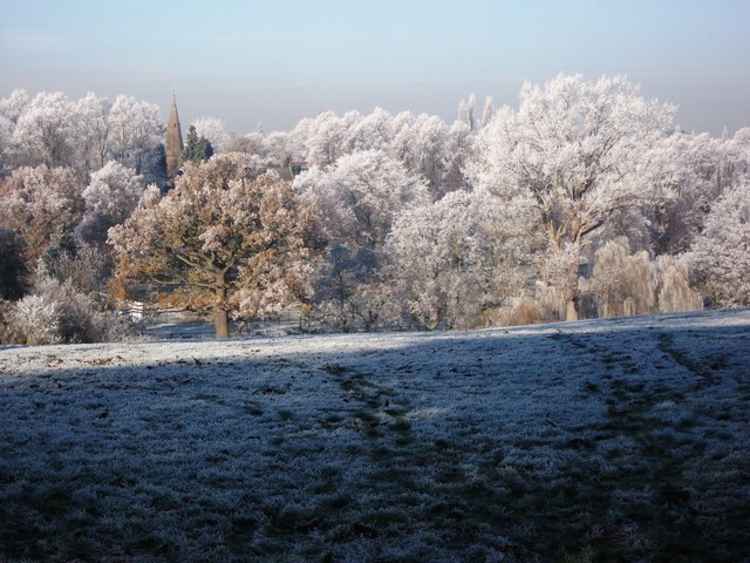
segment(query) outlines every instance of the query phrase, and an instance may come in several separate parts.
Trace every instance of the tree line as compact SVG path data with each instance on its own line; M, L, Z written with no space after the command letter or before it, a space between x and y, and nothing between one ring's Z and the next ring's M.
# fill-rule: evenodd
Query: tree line
M229 134L220 119L202 118L192 124L181 175L169 186L148 155L163 153L158 108L121 95L111 103L92 95L70 102L61 94L16 92L0 101L0 157L7 174L0 187L0 252L4 252L1 290L5 299L22 299L41 264L66 284L59 263L95 255L101 271L80 292L98 291L112 298L134 295L213 312L218 335L228 334L230 319L271 316L295 306L309 322L342 330L371 330L383 328L459 328L698 309L704 306L749 306L750 298L750 128L717 137L679 130L674 105L642 97L637 86L620 76L595 79L561 75L540 85L524 84L517 107L496 107L488 97L480 114L475 96L460 101L457 119L450 124L436 116L403 112L395 115L379 108L367 114L327 112L301 121L288 132Z

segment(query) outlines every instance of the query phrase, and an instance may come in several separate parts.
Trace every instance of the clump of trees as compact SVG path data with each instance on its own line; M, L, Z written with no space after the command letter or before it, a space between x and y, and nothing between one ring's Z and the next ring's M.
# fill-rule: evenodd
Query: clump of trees
M673 107L643 99L635 86L619 76L588 82L576 76L561 76L541 86L526 85L522 88L519 109L501 108L477 137L478 150L470 165L470 173L476 188L487 190L514 205L517 197L534 203L539 223L547 238L547 252L554 265L552 283L565 301L567 320L577 320L579 295L578 272L585 246L597 231L605 227L614 213L657 202L664 194L658 192L652 178L660 165L659 152L654 150L673 127Z
M463 328L475 326L491 311L505 306L527 283L533 264L533 256L543 242L529 230L533 225L531 205L510 207L485 192L454 191L436 202L413 208L399 216L389 237L388 252L391 258L390 272L397 282L398 294L411 318L422 326L430 328Z
M71 100L61 93L42 92L33 96L19 89L0 101L0 249L2 264L0 276L1 342L37 343L78 342L124 337L130 333L130 324L113 313L113 302L106 289L112 270L112 260L106 242L108 228L125 220L136 206L145 188L144 177L136 171L141 170L152 178L161 178L159 156L163 129L156 106L121 95L112 101L89 94L78 100Z
M16 90L7 98L0 100L0 160L8 168L45 164L49 167L65 167L73 169L83 180L88 172L101 168L109 160L115 160L140 172L149 152L159 148L163 134L163 125L160 119L158 106L123 95L111 100L90 93L78 100L71 100L60 92L41 92L33 96L22 90Z
M156 107L122 95L110 101L91 94L73 101L60 94L15 92L0 102L0 227L2 296L18 301L30 292L41 295L34 277L42 264L48 277L100 302L115 297L151 295L213 314L218 335L227 335L231 318L273 315L293 305L311 322L341 330L389 328L455 328L698 309L704 306L750 306L748 226L750 182L750 128L719 137L683 132L675 124L675 107L642 97L637 86L622 77L585 78L561 75L541 85L524 84L517 107L496 107L489 97L480 108L475 95L460 101L456 121L411 112L325 113L301 120L291 131L229 135L218 118L198 118L188 132L183 171L171 192L163 179L162 127ZM50 309L30 302L41 317Z
M323 167L315 166L295 178L294 186L301 198L313 211L319 235L328 249L326 258L317 272L315 302L328 323L346 329L360 324L367 328L373 328L383 321L391 296L384 288L385 243L397 216L402 212L429 203L429 191L422 177L407 170L405 166L382 151L366 150L343 156L335 164Z

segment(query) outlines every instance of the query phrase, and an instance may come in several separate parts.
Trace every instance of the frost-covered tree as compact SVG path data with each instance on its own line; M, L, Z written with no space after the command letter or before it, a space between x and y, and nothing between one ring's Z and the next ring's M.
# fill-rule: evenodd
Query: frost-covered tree
M134 169L140 173L142 160L146 151L154 148L161 142L164 128L159 116L159 110L158 106L123 95L119 95L115 98L108 116L109 130L109 139L111 154L114 159Z
M585 289L593 295L596 301L599 317L629 316L643 314L680 312L702 309L702 297L691 286L686 262L670 256L659 256L653 261L647 251L643 250L633 253L625 237L609 241L597 250L592 275L585 283Z
M511 297L520 294L526 286L532 261L534 241L530 206L509 208L496 198L484 192L457 191L447 195L438 202L409 210L399 216L389 238L388 253L392 263L392 273L411 315L422 327L465 328L479 325L484 311L507 305Z
M477 130L479 123L476 113L477 112L476 107L477 104L476 95L472 93L465 99L461 99L459 102L457 114L457 120L466 124L471 131Z
M10 96L0 99L0 174L14 159L14 150L13 140L15 127L19 118L30 102L31 96L24 90L17 89L12 92Z
M469 140L472 130L468 124L458 120L451 128L440 117L423 114L417 115L410 112L402 112L394 116L379 107L369 113L348 112L341 117L330 111L310 119L303 119L284 139L284 151L276 149L275 153L283 153L287 161L309 168L330 166L343 156L368 150L380 151L398 160L413 174L421 175L426 179L434 200L440 199L447 192L466 187L463 170L470 145Z
M676 257L664 255L656 257L652 264L652 274L656 281L656 294L658 306L658 312L665 313L683 312L703 309L703 299L700 293L692 287L689 272L689 263L684 256Z
M554 261L559 265L565 263L568 272L557 276L558 289L566 305L566 318L577 319L578 281L577 271L583 246L590 236L608 223L616 211L641 204L656 197L652 185L652 159L659 157L652 149L672 127L673 110L671 106L642 98L637 87L621 77L606 77L587 82L579 76L562 75L540 86L526 84L522 87L518 111L507 107L498 110L490 123L479 132L476 157L469 167L469 172L475 186L510 200L520 195L533 199L548 239L550 253L560 255Z
M429 201L427 189L421 177L410 173L402 164L380 151L364 151L340 158L335 165L327 168L314 167L297 177L294 186L304 199L315 205L320 215L324 233L328 240L343 243L349 246L364 246L372 248L383 246L396 215L412 205L420 205Z
M728 156L723 176L724 182L727 186L735 185L739 183L750 181L750 128L746 127L738 130L732 138L726 142Z
M291 137L287 132L276 131L270 133L264 137L262 156L279 169L288 169L292 166L297 165L302 161L301 152L300 148L293 143Z
M487 95L484 105L480 122L480 126L483 127L489 124L494 116L495 110L493 98Z
M730 140L716 138L706 134L687 134L678 132L666 137L655 149L659 156L653 183L655 189L671 196L661 198L652 205L644 206L641 211L645 221L634 220L632 213L624 220L649 238L650 250L657 255L666 254L675 255L687 251L693 240L703 229L703 225L712 205L737 179L736 171L742 157L734 151ZM634 240L637 234L633 233L628 237Z
M131 328L128 322L101 308L92 297L77 290L70 281L62 282L48 276L42 267L36 273L32 293L15 302L9 311L0 311L0 315L6 318L11 330L7 331L0 330L0 339L5 331L14 343L34 345L66 343L94 342L118 340L128 335Z
M691 265L701 288L714 304L730 307L750 305L750 184L744 183L729 190L714 204L706 219L703 232L696 239L688 256Z
M84 294L98 298L106 296L107 281L111 277L112 269L112 260L110 254L102 248L92 245L78 245L72 248L60 248L46 253L42 259L47 275L62 283L67 283L77 291Z
M344 140L344 146L347 153L351 153L369 150L384 150L388 145L392 137L392 115L382 108L377 107L371 113L360 116L356 114L349 114L342 119L344 127L349 125ZM360 117L353 123L350 119Z
M427 204L430 200L427 188L422 178L409 172L400 162L379 151L364 151L341 157L334 165L323 169L316 167L304 172L295 179L294 187L314 210L321 236L328 244L330 250L327 263L320 272L318 302L324 306L332 299L337 300L340 316L336 321L343 329L358 321L369 327L377 323L386 300L381 269L383 247L397 215L412 206ZM340 295L347 295L346 304L341 304Z
M226 154L198 164L188 163L173 189L160 199L149 196L125 223L110 229L109 239L117 258L118 277L124 280L144 280L170 290L180 290L193 305L212 304L217 336L228 336L228 311L239 310L251 314L258 314L267 308L278 307L291 300L309 275L303 263L306 253L305 239L309 216L288 184L271 175L255 177L249 172L248 157L238 154Z
M95 170L103 167L110 152L110 125L109 114L112 104L107 98L99 97L90 92L73 104L73 126L75 137L75 149L81 164L85 165L86 170Z
M257 132L247 134L230 138L227 143L224 152L229 152L244 153L250 155L256 155L265 156L266 152L266 135Z
M0 116L4 117L14 124L16 123L31 101L31 96L26 90L20 89L16 89L6 98L0 99Z
M38 345L57 344L63 341L60 335L60 318L61 314L59 302L47 299L40 295L28 295L16 303L8 320L21 341L22 344L31 345Z
M431 181L431 191L435 200L439 199L447 193L462 189L469 189L469 182L465 173L467 165L473 154L473 136L467 126L461 122L455 122L449 130L443 147L441 164L442 168L439 179Z
M13 141L15 157L18 162L31 165L43 163L50 167L71 166L74 153L74 145L75 133L73 119L73 103L61 92L41 92L35 96L18 117L13 137Z
M128 168L117 162L110 161L99 170L91 174L91 181L82 193L85 203L87 212L92 212L109 217L115 223L122 222L134 210L144 191L143 178L132 169Z
M105 243L108 228L124 221L136 207L144 191L144 182L142 176L135 174L134 170L126 167L117 162L110 161L99 170L91 174L90 184L81 192L85 203L85 211L83 219L77 229L77 233L80 239L87 243Z
M460 143L452 144L453 138L452 133L458 129L450 129L439 117L422 114L416 117L409 114L399 114L393 122L393 128L398 127L398 131L385 149L390 155L399 159L410 172L424 176L434 200L440 199L446 192L457 188L445 180L451 165L450 159L460 159L462 156ZM470 127L460 121L455 124L468 132ZM402 116L409 118L402 120Z
M209 117L202 117L197 119L191 124L195 129L199 138L205 138L216 152L225 152L227 143L230 141L230 136L225 129L223 121L217 118Z
M14 125L11 121L0 114L0 175L6 166L6 162L9 156L8 152L12 145Z
M0 149L3 160L15 166L35 166L40 164L71 167L83 178L91 171L102 167L108 159L114 159L137 169L145 152L153 149L160 144L162 133L158 107L123 95L117 97L114 102L90 93L77 100L70 100L61 92L41 92L32 98L25 91L17 90L10 97L0 100ZM7 139L9 126L12 135Z
M654 149L652 187L655 193L662 196L646 204L617 211L598 236L604 239L626 236L634 250L647 250L653 255L677 255L689 249L695 237L702 232L705 220L713 205L726 190L747 178L750 167L750 152L743 147L740 130L734 137L724 136L720 138L705 134L695 134L676 131L663 139Z
M0 185L0 225L17 232L26 243L26 257L28 265L35 265L37 260L50 246L59 242L80 221L83 210L80 185L75 175L69 168L48 168L45 164L35 168L25 167L15 170L10 178Z
M300 145L304 152L304 160L310 167L314 166L323 167L331 165L344 153L344 142L348 135L348 123L346 118L341 118L333 112L325 112L312 119L302 119L292 132L292 140ZM359 116L352 116L352 121Z
M595 296L600 317L630 316L654 312L656 307L656 281L652 275L650 255L645 250L632 254L627 239L621 238L606 243L596 253L592 276L586 288Z

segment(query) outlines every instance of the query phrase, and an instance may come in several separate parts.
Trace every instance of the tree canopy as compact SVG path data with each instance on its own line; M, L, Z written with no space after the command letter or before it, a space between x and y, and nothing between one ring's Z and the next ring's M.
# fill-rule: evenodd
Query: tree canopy
M227 154L196 164L188 163L173 189L162 198L150 191L128 221L110 230L109 239L117 258L117 275L124 280L139 280L157 284L163 291L178 292L187 289L186 298L191 306L198 308L213 306L217 336L228 335L227 312L241 310L254 315L280 307L300 291L305 282L306 233L309 223L309 211L299 202L289 184L270 174L254 176L244 155Z

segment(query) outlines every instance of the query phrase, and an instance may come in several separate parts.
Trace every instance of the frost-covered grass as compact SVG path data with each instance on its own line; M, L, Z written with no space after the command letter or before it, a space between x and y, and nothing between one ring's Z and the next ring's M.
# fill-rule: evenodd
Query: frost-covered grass
M11 560L471 561L747 561L750 545L750 310L574 323L461 333L283 337L276 339L12 348L0 349L0 556Z

